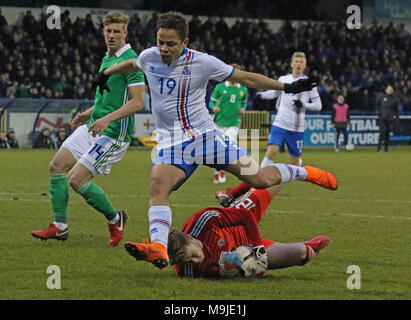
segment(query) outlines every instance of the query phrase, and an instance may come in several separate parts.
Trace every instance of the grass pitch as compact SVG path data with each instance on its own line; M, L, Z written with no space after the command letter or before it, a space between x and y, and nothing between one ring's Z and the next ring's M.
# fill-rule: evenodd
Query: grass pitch
M286 186L272 204L260 224L261 236L282 242L294 242L305 241L316 235L328 235L331 239L329 246L307 266L268 271L264 278L254 280L244 279L226 280L178 279L170 267L160 270L145 262L137 262L124 251L124 241L139 241L148 235L148 187L151 162L149 149L131 148L123 159L106 178L98 177L94 180L106 191L116 208L125 210L130 214L123 241L115 248L108 247L108 232L104 217L89 207L81 197L71 190L68 217L70 236L67 242L41 241L30 236L30 230L46 228L53 220L50 201L47 194L49 185L48 164L55 152L51 150L1 150L0 155L1 170L0 187L1 247L0 270L0 299L103 299L124 300L131 299L228 300L235 299L258 300L297 299L411 299L411 191L411 147L391 147L389 153L378 154L374 148L359 148L352 152L335 153L330 149L304 149L303 162L332 171L339 181L339 188L335 193L307 183L295 182ZM213 185L211 168L201 167L170 199L173 215L173 228L178 228L195 210L215 205L214 192L219 189L237 184L237 178L229 176L226 185ZM361 271L361 289L347 289L347 267L357 265ZM49 290L46 281L52 275L46 271L50 265L59 266L61 273L61 290ZM289 157L285 154L279 154L278 162L286 162Z

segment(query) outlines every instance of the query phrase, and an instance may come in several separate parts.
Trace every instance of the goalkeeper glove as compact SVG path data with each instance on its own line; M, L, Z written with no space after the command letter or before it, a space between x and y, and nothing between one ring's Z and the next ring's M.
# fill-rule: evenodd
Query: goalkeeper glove
M316 77L309 77L307 78L298 80L289 84L287 83L284 84L284 92L287 93L295 93L293 94L299 93L305 91L309 91L316 86L318 82L318 78Z
M239 272L239 268L243 265L243 259L240 254L236 251L235 250L231 252L227 252L225 251L221 252L219 261L220 271L220 275L224 277L228 277L228 278L236 276Z
M258 277L263 275L267 269L267 255L263 245L261 245L253 248L254 257L243 262L241 268L244 272L244 276L249 278L254 277Z
M104 91L105 90L109 91L110 93L110 89L108 85L107 86L107 82L110 76L106 75L103 73L106 68L99 72L97 78L93 83L93 91L98 85L100 94L103 95Z

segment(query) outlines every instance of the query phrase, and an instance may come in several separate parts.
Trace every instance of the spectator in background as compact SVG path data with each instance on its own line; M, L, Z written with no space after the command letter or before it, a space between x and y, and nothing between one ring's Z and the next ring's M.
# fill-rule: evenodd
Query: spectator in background
M2 12L0 7L0 29L4 28L3 27L8 25L6 18L2 15Z
M349 106L345 103L345 99L343 95L339 94L337 98L337 102L333 106L331 119L332 125L330 125L336 129L335 144L335 152L339 152L339 139L341 132L344 137L344 142L347 147L348 143L348 136L347 127L350 127L350 121Z
M63 143L66 140L67 136L65 128L61 128L55 129L53 133L51 135L50 134L53 145L53 148L58 150Z
M42 148L51 149L53 146L50 136L50 130L47 128L43 128L36 138L33 145L33 148Z
M10 149L11 148L20 148L18 140L16 139L15 130L13 128L9 128L7 132L6 139L7 139L7 143Z
M7 141L6 134L5 132L0 132L0 149L5 149L9 148Z
M394 124L399 121L399 109L398 111L399 102L398 98L394 94L394 89L392 85L388 85L385 90L385 94L380 98L377 104L377 110L379 117L379 127L380 129L379 134L379 138L377 151L381 153L382 142L384 142L384 152L388 152L389 140L390 134L393 129Z
M0 75L0 97L4 97L7 96L7 90L10 85L11 87L11 82L9 78L9 73L5 72L1 74Z
M193 15L190 25L190 48L212 54L224 61L236 61L245 66L245 70L260 73L277 79L279 75L288 73L286 59L294 50L307 52L311 68L307 71L314 76L317 71L321 78L319 91L324 109L331 109L339 93L343 94L351 110L374 111L378 94L383 90L384 83L389 81L401 90L402 111L411 111L411 62L408 54L411 42L411 37L403 25L364 24L360 31L353 33L345 27L345 22L302 22L297 26L286 21L278 31L271 30L264 21L254 22L247 18L237 20L230 29L222 16L209 17L203 24L197 15ZM36 20L31 11L27 10L21 25L8 26L4 16L0 14L0 74L9 73L9 81L17 81L16 85L7 90L12 85L5 85L0 79L0 97L21 97L21 83L28 79L31 90L35 83L41 81L35 87L52 87L53 97L75 99L78 93L73 84L74 77L83 74L94 75L97 71L104 48L99 30L101 24L94 24L90 14L72 23L70 19L70 13L67 9L61 16L62 31L50 30L45 27L44 17ZM158 14L154 12L148 22L137 17L133 17L128 36L131 45L137 53L155 44L155 22ZM268 109L269 105L255 98L255 90L249 90L249 109L258 110ZM65 88L56 85L53 75L55 70L62 70L61 75L67 77ZM82 76L80 83L86 91L85 98L95 96L87 91L87 82ZM297 18L296 13L288 13L283 17ZM210 95L214 86L210 86L206 94ZM32 98L38 98L46 96L44 92ZM240 13L243 6L239 5L235 12ZM266 72L276 72L271 75ZM19 73L19 69L25 70Z

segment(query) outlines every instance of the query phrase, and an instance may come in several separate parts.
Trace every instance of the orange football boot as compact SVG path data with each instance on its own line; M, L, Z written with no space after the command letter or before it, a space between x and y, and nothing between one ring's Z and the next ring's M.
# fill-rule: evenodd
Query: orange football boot
M302 167L306 169L307 173L306 181L307 181L320 186L327 189L332 190L336 190L338 187L338 183L334 175L331 173L327 171L311 166L304 166Z
M167 251L167 248L163 245L154 241L151 244L147 239L143 239L143 243L126 242L125 247L126 251L137 260L144 260L152 263L157 267L161 269L169 265L169 259Z

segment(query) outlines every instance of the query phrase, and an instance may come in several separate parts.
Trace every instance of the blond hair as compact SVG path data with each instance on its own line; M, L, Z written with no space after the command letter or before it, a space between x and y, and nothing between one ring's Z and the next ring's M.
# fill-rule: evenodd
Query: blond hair
M295 58L302 58L306 59L306 56L304 52L294 52L291 59L292 60Z
M121 12L113 11L114 12L110 12L104 16L102 22L104 26L111 24L117 23L120 24L124 24L127 26L129 22L129 16Z

